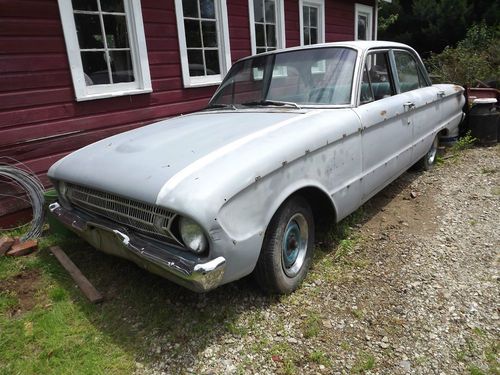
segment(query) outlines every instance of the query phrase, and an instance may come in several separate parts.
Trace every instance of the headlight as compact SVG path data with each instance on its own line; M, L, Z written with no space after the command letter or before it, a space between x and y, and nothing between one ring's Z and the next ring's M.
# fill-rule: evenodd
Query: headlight
M182 217L179 222L179 230L182 239L186 247L197 254L201 254L206 250L208 246L208 242L206 237L201 227L192 220L184 217Z

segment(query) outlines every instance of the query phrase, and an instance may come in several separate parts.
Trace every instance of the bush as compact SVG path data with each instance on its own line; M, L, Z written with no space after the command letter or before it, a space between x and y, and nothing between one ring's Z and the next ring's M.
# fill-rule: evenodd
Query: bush
M484 82L491 81L498 81L500 77L500 27L490 27L483 24L475 24L468 31L465 39L459 42L455 48L447 47L439 54L431 54L430 58L426 60L426 64L435 83L453 83L470 86L475 86L480 81Z

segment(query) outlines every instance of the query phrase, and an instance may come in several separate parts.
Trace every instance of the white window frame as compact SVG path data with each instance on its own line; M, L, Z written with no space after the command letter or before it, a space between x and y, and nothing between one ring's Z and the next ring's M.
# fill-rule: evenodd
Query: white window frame
M300 38L300 45L304 45L303 26L304 28L303 15L303 6L315 7L318 8L319 19L318 30L318 40L317 44L325 43L325 4L324 0L299 0L299 16Z
M356 2L355 7L354 30L355 40L358 40L358 18L360 14L362 14L367 15L369 20L369 24L367 28L368 38L367 40L372 40L374 39L373 30L373 23L374 19L373 14L373 7L366 5L357 3Z
M146 43L142 15L140 0L124 0L124 4L129 34L130 50L135 81L110 84L94 85L88 86L86 85L73 11L72 1L68 0L58 0L59 7L64 36L76 99L78 101L82 101L128 95L140 94L152 92L152 89Z
M182 0L175 0L175 6L181 63L183 82L185 88L194 87L200 87L220 84L223 78L228 71L232 64L231 59L227 10L226 0L214 0L217 25L217 36L219 51L220 74L205 76L190 76L186 41L184 23Z
M284 0L276 0L276 7L275 11L276 21L276 34L277 44L276 49L282 49L286 47L285 22ZM254 4L254 0L248 0L250 29L251 51L252 55L256 55L256 44L255 23Z

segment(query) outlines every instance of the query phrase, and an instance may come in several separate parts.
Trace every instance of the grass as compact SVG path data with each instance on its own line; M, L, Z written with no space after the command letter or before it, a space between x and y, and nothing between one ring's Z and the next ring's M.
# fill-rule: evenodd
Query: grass
M315 363L319 365L322 365L326 367L330 367L331 366L331 362L327 354L324 352L320 350L315 350L310 353L309 356L310 361Z
M369 353L361 352L357 357L354 365L351 370L352 373L357 374L364 373L370 370L372 370L375 366L375 357Z
M39 240L39 251L29 256L17 258L0 257L0 374L129 374L135 372L136 362L146 365L157 361L165 352L170 356L169 370L182 373L187 349L195 357L220 336L229 335L236 337L245 336L259 321L258 312L280 300L274 297L263 297L246 279L204 295L198 295L139 268L130 262L98 252L79 239L66 239L51 235ZM72 260L105 297L105 301L98 305L92 305L85 299L68 274L49 252L48 247L54 244L61 246ZM34 290L27 296L14 288L18 277L26 274L35 269L39 276ZM22 309L22 298L28 298L31 306Z
M316 313L310 313L306 319L305 318L303 329L303 334L305 338L312 338L318 336L318 335L321 331L321 317Z

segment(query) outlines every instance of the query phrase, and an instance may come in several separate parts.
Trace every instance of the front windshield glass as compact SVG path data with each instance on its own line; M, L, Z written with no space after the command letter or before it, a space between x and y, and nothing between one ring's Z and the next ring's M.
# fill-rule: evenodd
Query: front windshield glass
M210 107L222 107L227 106L236 107L273 105L280 106L289 105L293 106L338 105L350 104L351 91L355 64L357 53L354 49L336 47L299 50L255 57L241 61L233 66L210 103Z

